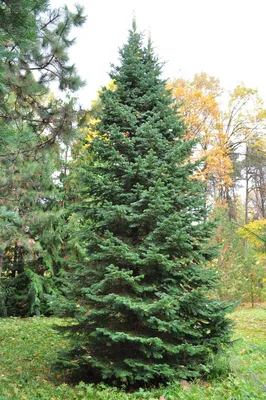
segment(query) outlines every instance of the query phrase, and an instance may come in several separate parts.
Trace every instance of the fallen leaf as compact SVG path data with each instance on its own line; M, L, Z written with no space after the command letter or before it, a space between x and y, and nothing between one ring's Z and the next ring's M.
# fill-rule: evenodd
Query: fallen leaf
M188 381L184 380L181 380L180 383L183 389L185 390L189 390L190 389L190 385Z

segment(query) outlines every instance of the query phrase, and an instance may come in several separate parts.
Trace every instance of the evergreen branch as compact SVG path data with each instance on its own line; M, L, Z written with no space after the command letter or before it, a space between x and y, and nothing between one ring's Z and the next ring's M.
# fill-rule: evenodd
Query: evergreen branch
M50 65L55 56L55 52L46 63L41 65L41 66L36 67L32 67L28 68L30 69L30 71L36 70L40 70L39 71L44 69L49 65Z
M60 11L58 8L57 13L57 14L45 24L43 26L42 25L40 29L42 30L46 28L49 24L53 23L54 21L60 17Z
M34 119L26 116L20 115L12 115L0 114L0 118L2 118L12 120L20 120L32 122L44 124L47 124L51 121L44 119Z

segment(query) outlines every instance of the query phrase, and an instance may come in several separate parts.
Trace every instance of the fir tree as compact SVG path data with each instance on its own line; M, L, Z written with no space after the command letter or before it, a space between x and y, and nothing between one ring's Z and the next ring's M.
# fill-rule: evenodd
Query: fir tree
M97 134L88 145L89 159L93 158L93 163L86 163L79 170L82 200L77 203L81 225L80 238L87 247L87 259L73 267L73 278L68 286L75 295L78 303L70 302L68 308L76 318L76 324L66 328L73 342L73 351L61 358L61 363L67 366L74 365L85 380L93 375L94 379L116 384L136 385L164 383L179 378L194 378L207 371L209 357L228 341L231 323L224 317L229 306L207 295L214 284L214 273L202 266L213 258L214 250L206 245L212 233L212 226L206 219L204 187L193 179L193 172L199 166L188 161L194 143L183 140L185 129L181 119L172 105L171 93L166 89L165 82L161 77L162 64L154 54L151 40L145 48L134 24L127 43L120 51L121 65L113 68L110 75L116 86L115 91L105 88L101 93L101 106L100 121L96 127Z

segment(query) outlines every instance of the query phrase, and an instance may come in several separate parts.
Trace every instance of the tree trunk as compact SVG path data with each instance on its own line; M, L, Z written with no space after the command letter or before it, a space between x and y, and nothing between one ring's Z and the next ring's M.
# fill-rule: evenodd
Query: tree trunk
M248 210L249 192L249 185L248 166L248 145L246 145L246 158L245 175L245 181L246 185L245 196L245 224L248 224Z
M0 249L0 279L1 279L3 267L3 263L4 253L2 249Z

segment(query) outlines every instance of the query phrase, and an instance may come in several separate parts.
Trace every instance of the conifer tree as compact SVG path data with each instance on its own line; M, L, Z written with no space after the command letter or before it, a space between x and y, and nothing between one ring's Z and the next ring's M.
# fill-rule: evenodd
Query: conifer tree
M65 6L59 9L51 9L48 0L5 0L0 3L0 129L0 314L26 315L44 312L43 293L48 290L47 279L57 275L64 262L65 252L60 250L64 245L64 230L66 214L62 208L64 191L55 179L63 169L62 148L68 147L76 133L75 124L77 113L75 99L70 97L69 92L77 90L83 83L77 73L75 66L70 63L68 52L74 41L71 37L72 28L81 26L85 20L82 7L77 5L74 13ZM57 83L60 91L69 91L64 101L50 93L50 82Z
M3 271L2 282L8 294L5 299L4 309L8 315L18 315L22 316L42 313L45 314L47 309L47 303L44 298L44 293L51 292L55 286L53 279L62 267L64 252L61 248L66 235L65 224L65 210L62 206L64 195L62 188L54 179L53 174L60 166L57 153L54 148L50 148L34 157L27 154L22 154L17 158L16 163L13 167L13 176L9 176L9 167L3 181L5 185L1 190L0 212L0 242L5 250L2 266Z
M229 340L230 324L225 316L229 306L207 295L214 284L214 273L203 266L214 256L214 250L206 245L212 233L212 225L206 218L204 187L192 177L198 165L188 161L194 143L182 140L186 129L172 104L171 94L166 88L161 76L162 64L155 55L150 41L144 47L142 35L138 33L134 22L127 44L120 50L121 65L113 68L110 75L115 84L115 91L105 88L101 93L101 105L100 120L96 127L97 134L88 145L89 159L93 156L93 164L85 163L79 170L79 180L82 190L77 206L81 225L79 238L86 246L88 259L73 266L73 277L69 287L73 295L67 308L76 316L76 324L66 328L73 342L73 350L67 355L61 356L61 363L66 366L75 366L84 379L91 377L117 385L122 384L130 385L155 384L181 378L194 378L207 371L209 356Z
M75 41L69 37L73 27L81 26L85 20L82 7L76 5L76 12L70 12L66 6L59 9L50 9L48 0L9 0L0 2L0 17L1 21L0 44L0 129L1 136L0 143L0 159L14 157L19 152L32 152L55 142L57 138L63 139L66 134L72 131L71 119L74 114L73 101L68 99L64 101L48 96L51 82L57 83L60 90L64 91L69 90L74 91L79 89L84 83L77 74L75 65L70 64L68 51ZM29 140L34 135L38 140L33 149ZM14 147L19 143L19 151ZM27 126L28 135L24 129L25 125Z

